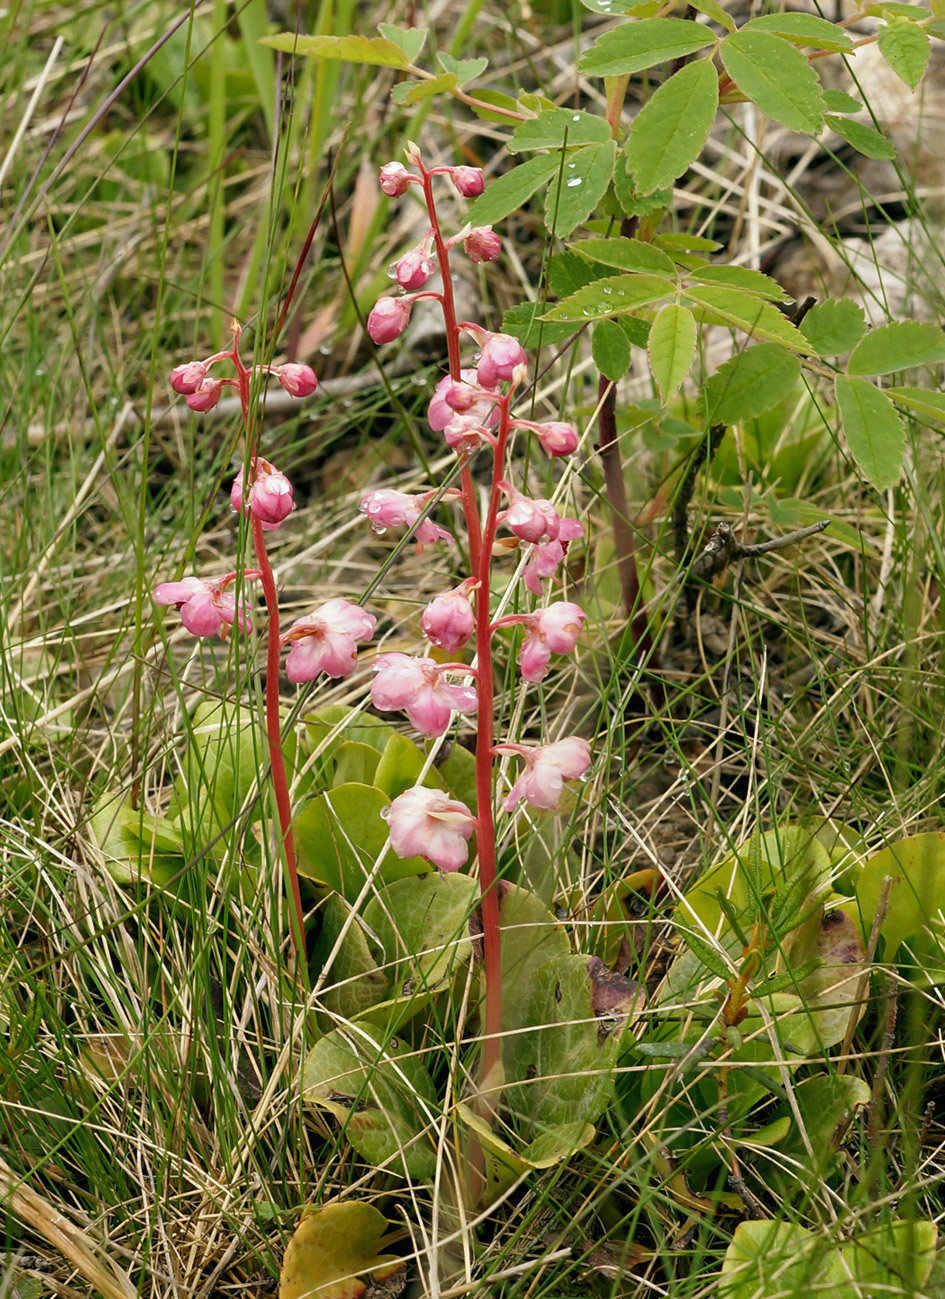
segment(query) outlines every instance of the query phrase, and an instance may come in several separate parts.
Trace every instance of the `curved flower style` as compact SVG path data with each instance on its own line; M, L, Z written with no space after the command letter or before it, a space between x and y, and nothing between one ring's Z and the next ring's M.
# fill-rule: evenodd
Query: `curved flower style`
M366 515L373 530L381 535L390 527L406 526L411 527L416 524L425 507L436 493L432 492L416 496L390 489L379 489L365 495L360 502L360 511ZM439 540L454 541L451 534L428 518L424 518L414 532L418 554L423 546ZM453 499L459 495L454 489L443 494L442 499Z
M264 531L275 530L293 510L293 488L288 478L262 457L257 457L255 464L255 476L246 499L249 514L259 520ZM238 513L244 513L244 474L241 468L232 484L230 496L232 508Z
M349 675L354 670L357 660L356 643L371 640L377 619L359 606L343 599L334 599L327 602L314 612L299 619L280 637L280 648L288 643L292 645L286 663L286 673L290 681L299 683L312 680L322 672L335 679Z
M378 657L374 664L375 677L371 687L372 701L380 711L405 711L412 726L422 734L436 738L446 732L453 712L472 713L478 708L476 688L451 684L442 678L445 672L468 671L463 665L441 665L431 658L410 656L402 653L388 653Z
M237 578L235 572L217 580L202 580L192 576L179 581L159 584L152 592L153 599L160 605L175 606L180 611L182 624L194 635L201 638L218 634L225 639L228 627L236 623L243 632L253 629L251 619L244 611L242 602L225 589ZM256 571L248 571L243 575L248 578L260 576Z
M469 599L469 594L479 583L473 578L467 578L458 587L435 598L426 607L421 617L421 626L424 634L431 643L452 653L461 648L475 631L475 614Z
M528 615L514 617L526 624L529 630L521 649L518 660L524 681L539 682L547 675L551 654L565 654L574 650L586 614L575 603L561 601Z
M438 790L417 787L400 794L382 813L388 822L391 846L399 858L422 856L444 871L456 871L466 862L468 855L468 842L477 823L469 808L463 803Z
M534 807L552 810L559 806L565 780L580 778L584 775L591 762L590 746L586 740L575 736L543 746L531 746L511 744L501 744L494 747L494 752L514 752L524 758L526 767L502 803L504 810L512 811L522 799Z

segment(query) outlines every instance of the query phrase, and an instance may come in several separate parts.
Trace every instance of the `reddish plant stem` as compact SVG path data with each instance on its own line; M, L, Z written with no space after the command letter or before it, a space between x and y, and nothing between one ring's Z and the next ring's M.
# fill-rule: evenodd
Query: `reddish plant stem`
M291 932L296 955L303 966L305 949L304 918L291 825L291 804L282 744L279 683L280 665L280 622L277 590L265 543L265 535L261 521L251 516L251 532L268 615L266 696L265 701L267 741L287 876L293 903ZM239 331L234 327L234 341L231 355L238 374L238 387L248 447L251 483L257 457L256 439L251 417L250 385L252 371L244 366L238 354Z

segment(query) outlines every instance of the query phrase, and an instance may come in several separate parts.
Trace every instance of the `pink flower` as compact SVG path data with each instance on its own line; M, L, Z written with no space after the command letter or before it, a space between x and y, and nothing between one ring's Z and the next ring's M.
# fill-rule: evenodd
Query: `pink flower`
M206 377L208 367L204 362L192 361L175 368L170 374L170 382L173 390L181 394L188 395L194 393L200 386Z
M464 250L473 262L478 263L497 261L501 253L501 242L500 238L491 227L474 227L464 238L463 242Z
M199 385L185 397L186 404L195 411L204 413L214 408L219 402L225 381L216 379L206 378L201 381Z
M456 166L448 169L454 184L461 195L467 198L474 198L483 193L485 186L484 176L480 169L467 166Z
M466 862L468 855L467 842L472 835L476 822L474 816L465 804L437 790L417 786L398 796L382 813L388 823L391 847L401 859L420 855L444 871L456 871Z
M255 478L249 491L247 503L250 515L258 519L266 532L278 527L293 509L293 489L290 480L267 461L259 457L255 463ZM244 513L244 476L241 468L232 484L230 496L232 508L238 513Z
M449 684L443 678L444 672L465 670L461 667L440 665L430 658L415 657L400 653L388 653L378 657L374 665L375 676L371 689L373 703L381 712L404 710L414 728L424 735L439 736L446 732L453 712L473 713L477 706L476 688Z
M411 250L404 254L394 265L394 272L398 285L406 291L413 292L422 289L435 270L433 259L420 247Z
M390 527L406 526L411 527L416 524L425 507L435 494L431 492L421 496L414 496L391 489L379 489L365 495L361 500L360 509L367 517L373 530L381 535ZM439 540L453 541L452 535L428 518L424 518L414 532L418 554L423 546ZM453 499L461 495L459 491L454 490L443 494L443 499Z
M542 424L517 420L512 422L514 426L524 428L536 434L543 449L550 456L561 456L573 453L580 442L577 431L572 424L560 421L553 421Z
M485 429L475 416L456 414L443 429L444 439L447 444L460 455L476 452L483 443L488 443L493 446L497 445L495 437Z
M584 534L584 527L575 518L561 518L557 539L534 546L526 566L523 577L526 589L540 597L542 593L541 583L542 579L554 576L567 551L568 542Z
M317 378L313 369L305 363L287 363L274 368L273 372L283 387L292 397L299 398L307 397L316 391L317 383Z
M516 752L525 759L526 768L502 803L504 810L512 811L522 799L537 808L556 809L559 805L565 780L580 778L584 775L591 762L590 746L586 740L574 736L545 746L497 745L495 751Z
M494 388L499 382L511 380L520 366L527 366L527 356L519 341L510 335L480 331L485 336L477 369L478 384L486 388Z
M474 578L467 578L456 588L433 599L426 607L421 617L421 626L424 634L431 643L452 653L464 645L475 630L475 614L468 597L470 592L478 584Z
M414 178L400 162L390 162L381 167L379 174L379 185L384 193L392 197L399 197L407 192Z
M183 625L198 638L218 634L225 639L227 628L236 622L242 631L249 631L252 627L251 620L234 594L224 589L237 578L233 572L222 579L205 581L192 576L179 581L160 584L151 592L156 603L167 606L174 605L180 612ZM256 571L244 573L246 577L258 576Z
M586 615L575 603L560 601L528 615L512 615L516 620L524 622L529 629L518 658L524 681L539 682L547 675L551 653L564 654L573 651Z
M374 343L380 345L393 341L403 333L409 323L412 301L402 298L382 297L377 302L369 315L366 328L369 335Z
M526 497L510 484L503 482L499 484L509 497L511 504L502 521L520 539L530 542L552 541L557 538L560 526L560 519L553 505L545 499L534 499Z
M433 432L442 432L462 407L451 405L452 400L467 404L463 414L472 418L479 424L488 427L497 424L500 413L495 402L477 383L477 375L475 369L462 369L461 374L462 383L454 381L448 374L438 383L428 408L428 419ZM468 394L478 394L473 401L467 401Z
M333 599L321 606L313 613L297 620L280 638L280 648L288 643L292 645L286 663L286 673L290 681L298 683L312 680L322 672L335 679L349 675L354 670L357 660L356 643L370 641L377 619L358 606L344 599Z

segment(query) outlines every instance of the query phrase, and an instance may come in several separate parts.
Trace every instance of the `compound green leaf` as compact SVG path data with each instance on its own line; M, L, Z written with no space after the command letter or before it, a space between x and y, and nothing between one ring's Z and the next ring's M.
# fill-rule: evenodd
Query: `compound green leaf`
M574 147L594 143L605 143L611 139L610 128L604 118L583 112L559 108L544 110L536 117L515 128L507 147L510 153L536 149L559 149L565 146Z
M828 299L813 306L801 322L800 330L819 356L825 357L843 354L855 347L867 332L867 322L862 308L850 299Z
M578 66L581 71L598 76L631 74L693 53L715 42L717 37L705 26L689 20L661 18L645 18L618 27L604 34L582 57Z
M260 44L283 52L362 64L388 67L403 70L409 67L411 60L401 45L383 37L312 35L299 35L293 32L288 32L261 38Z
M690 369L695 349L696 329L694 317L688 308L671 303L663 307L656 316L651 327L648 342L648 352L651 370L659 389L662 401L666 405L681 385Z
M704 58L690 63L673 75L659 88L633 121L626 150L628 164L639 193L648 194L671 185L701 153L714 120L718 104L718 75L710 59Z
M825 103L818 76L805 56L787 40L764 31L743 29L723 39L721 46L721 57L726 70L741 92L769 117L791 130L812 134L818 133L823 124Z
M621 270L647 272L670 276L677 272L673 262L664 252L650 244L636 239L595 237L578 241L569 246L572 251L595 262Z
M545 222L550 233L559 237L567 237L577 225L589 217L605 194L613 178L617 150L616 141L610 140L602 144L590 144L572 152L568 150L559 181L553 181L548 190L545 207Z
M915 321L901 321L879 327L869 332L856 347L849 358L848 373L852 375L879 375L927 364L937 364L945 360L945 334L937 324Z
M693 283L686 287L684 295L689 302L700 309L698 313L705 323L715 323L733 326L763 341L782 342L796 351L806 353L812 350L803 335L784 315L768 302L756 296L731 287L719 285L702 285Z
M774 407L791 391L800 376L800 361L796 356L777 343L763 343L738 353L723 364L704 386L703 393L707 424L732 424L755 418Z
M623 378L630 366L631 354L631 345L626 333L615 320L605 319L598 322L594 327L592 337L592 356L597 369L609 380L616 382Z
M771 301L786 301L788 296L781 286L769 276L746 267L730 265L711 265L692 273L692 279L697 282L726 285Z
M896 147L878 131L866 124L828 113L825 120L828 127L844 139L861 154L872 159L881 160L893 160L897 155Z
M746 31L764 31L772 33L799 45L810 46L836 52L853 50L853 41L849 34L842 28L814 14L786 12L766 14L750 20L741 30Z
M467 219L471 225L493 225L525 204L546 181L560 169L560 155L556 153L532 158L520 164L491 183L482 195L474 201L467 212Z
M910 89L915 90L925 71L930 57L930 41L928 35L921 26L907 18L895 17L885 27L880 29L877 39L879 50L890 67Z
M344 1202L326 1206L304 1217L288 1244L280 1272L279 1299L354 1299L358 1299L366 1293L369 1281L377 1284L370 1289L376 1294L400 1292L392 1285L392 1278L405 1269L404 1260L396 1255L377 1253L391 1225L378 1210L371 1205L355 1202Z
M674 294L676 290L675 282L652 275L623 275L603 278L588 284L551 309L544 318L551 321L586 321L633 311L646 304Z
M716 22L727 31L734 31L736 27L735 21L722 7L716 0L696 0L692 4L692 8L705 15L712 21Z
M875 487L882 489L894 486L899 478L905 446L905 431L901 420L888 396L864 379L838 375L835 380L837 402L842 416L844 432L852 456L866 479Z

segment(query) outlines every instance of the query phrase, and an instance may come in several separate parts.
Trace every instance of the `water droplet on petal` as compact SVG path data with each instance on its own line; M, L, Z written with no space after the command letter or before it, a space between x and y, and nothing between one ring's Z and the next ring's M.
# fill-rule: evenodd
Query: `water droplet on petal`
M372 522L371 525L372 529L376 534L380 536L386 534L387 528Z
M392 263L387 267L386 272L387 277L391 279L396 279L397 273L397 263Z

